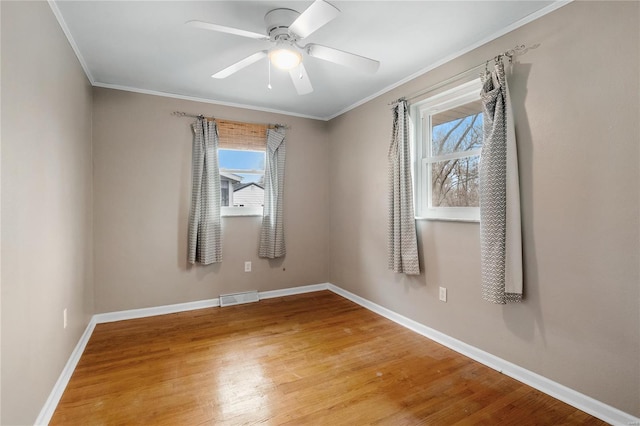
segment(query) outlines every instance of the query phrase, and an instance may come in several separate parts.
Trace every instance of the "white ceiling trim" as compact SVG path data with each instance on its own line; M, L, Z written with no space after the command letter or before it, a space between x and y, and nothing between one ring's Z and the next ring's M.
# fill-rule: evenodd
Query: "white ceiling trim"
M294 112L260 107L252 105L240 104L221 101L216 100L169 93L111 84L97 82L93 77L59 9L57 5L57 0L47 0L48 3L66 37L92 86L97 87L113 89L131 92L151 95L192 101L204 103L259 111L273 113L290 116L304 118L327 121L326 118L296 113Z
M359 101L328 117L321 118L328 121L341 115L359 106L384 94L438 67L502 36L541 17L554 11L570 3L575 0L561 0L550 5L535 12L483 39L426 67L421 70L406 77L398 82L386 87L375 93Z
M72 48L80 64L84 71L92 86L95 86L95 81L75 41L72 36L70 31L57 5L55 0L47 0L50 7L59 24Z
M424 68L385 88L349 106L330 116L322 117L300 114L293 112L260 107L252 105L233 103L156 91L96 82L89 69L56 3L60 0L47 0L47 1L92 86L172 98L253 110L324 121L328 121L341 115L402 85L442 65L529 23L566 5L574 0L560 0L533 13L481 40Z
M170 98L185 100L204 103L239 108L272 113L296 117L326 121L326 119L318 117L286 111L255 106L228 102L218 101L210 99L189 96L150 90L118 85L95 82L92 86L97 87L120 90L125 91Z

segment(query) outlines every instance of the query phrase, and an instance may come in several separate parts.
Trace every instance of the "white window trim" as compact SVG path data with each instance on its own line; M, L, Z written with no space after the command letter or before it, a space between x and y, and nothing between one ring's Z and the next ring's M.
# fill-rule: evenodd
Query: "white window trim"
M261 170L257 169L236 169L220 168L220 171L235 174L264 174L264 169Z
M263 216L263 207L247 207L225 206L221 206L221 217L247 216Z
M449 154L431 158L426 151L431 145L430 119L433 115L479 99L482 87L481 80L478 78L436 95L412 105L410 111L412 120L415 126L411 133L414 138L412 145L414 153L413 169L414 183L414 205L417 219L474 222L480 222L480 207L429 207L429 198L431 194L431 169L428 165L434 162L479 155L480 149ZM426 182L426 189L421 182ZM425 135L428 140L424 141Z

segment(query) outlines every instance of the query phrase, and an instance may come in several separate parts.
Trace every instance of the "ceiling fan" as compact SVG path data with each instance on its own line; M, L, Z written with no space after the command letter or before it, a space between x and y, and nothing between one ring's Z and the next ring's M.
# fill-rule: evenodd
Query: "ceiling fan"
M291 9L281 8L271 10L265 15L266 35L254 32L196 20L189 21L185 24L198 28L226 33L270 42L275 45L270 49L259 51L213 74L213 78L225 78L246 67L268 56L272 64L281 69L288 70L297 93L301 95L311 93L313 89L302 60L302 53L315 58L321 59L369 73L375 73L380 65L378 61L358 55L329 47L313 43L301 45L297 42L305 38L337 17L340 12L336 7L323 0L315 0L313 4L302 13Z

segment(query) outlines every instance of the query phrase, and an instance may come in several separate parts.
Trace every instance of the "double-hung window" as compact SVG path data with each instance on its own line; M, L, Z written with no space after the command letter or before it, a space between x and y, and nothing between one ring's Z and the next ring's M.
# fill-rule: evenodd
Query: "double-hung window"
M221 189L221 216L247 216L263 214L266 140L266 126L222 120L218 120L219 146L218 153Z
M483 116L480 98L481 82L477 79L436 95L417 103L410 108L414 125L414 153L415 199L416 217L421 218L448 220L479 221L478 167L483 138Z

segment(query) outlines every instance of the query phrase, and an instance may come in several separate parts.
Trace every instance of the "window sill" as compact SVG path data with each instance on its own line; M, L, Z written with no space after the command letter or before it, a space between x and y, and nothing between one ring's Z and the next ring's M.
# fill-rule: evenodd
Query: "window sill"
M221 207L221 217L235 217L258 216L263 216L263 207Z
M421 211L417 211L418 215L415 215L416 219L421 219L441 221L464 222L480 223L480 207L438 207L436 208L426 208Z
M440 218L430 217L416 216L415 219L418 220L436 221L453 222L457 222L480 223L480 219L464 218Z

